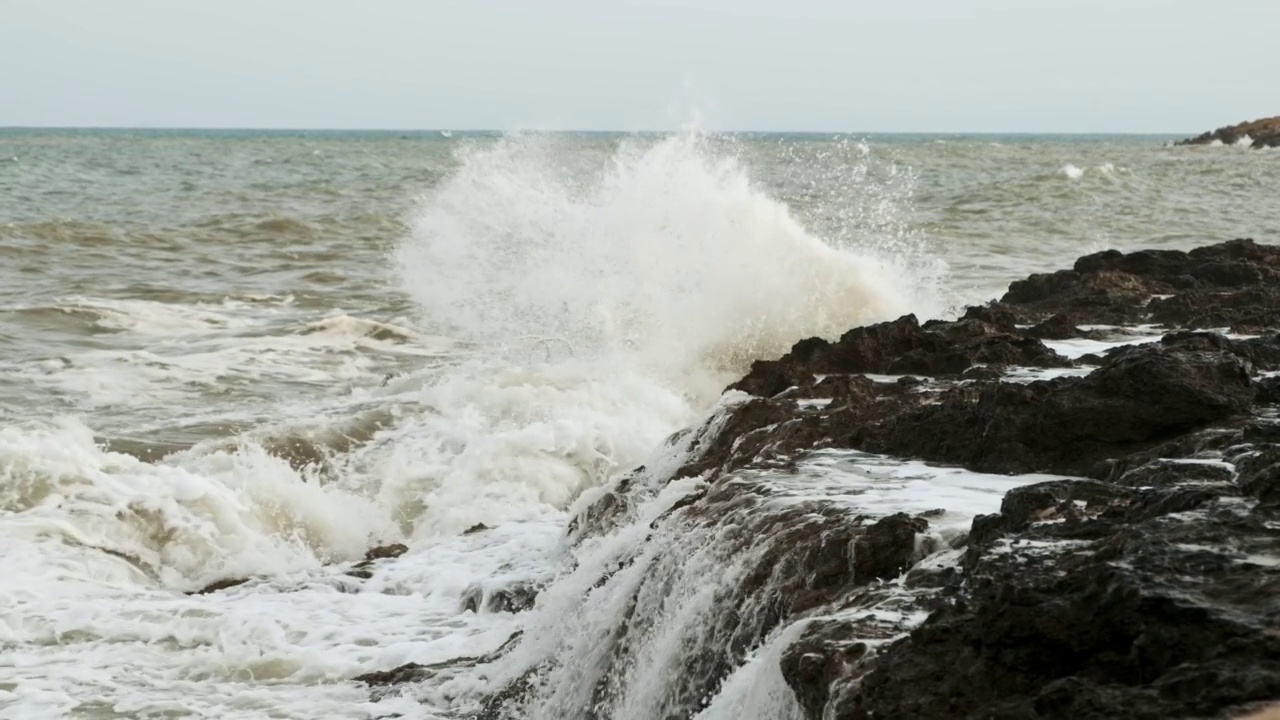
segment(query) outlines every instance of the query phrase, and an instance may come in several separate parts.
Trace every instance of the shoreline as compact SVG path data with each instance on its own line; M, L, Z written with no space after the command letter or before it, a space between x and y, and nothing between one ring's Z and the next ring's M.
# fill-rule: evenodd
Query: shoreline
M640 584L615 590L632 609L607 628L579 699L604 710L620 692L652 625L651 582L682 588L682 563L710 547L733 562L718 578L714 622L682 631L698 649L670 689L669 714L695 713L692 699L720 693L743 663L768 648L803 717L1166 717L1244 712L1280 695L1280 637L1266 630L1280 614L1280 512L1280 322L1280 248L1238 240L1189 251L1102 252L1078 259L1073 268L1016 281L1000 300L969 309L959 320L918 322L912 316L851 330L834 343L810 337L778 360L763 360L733 386L721 413L668 441L684 460L675 468L638 468L601 491L570 523L570 543L581 547L638 520L665 493L671 496L628 561L652 563ZM999 513L976 516L968 527L944 533L946 510L854 515L819 499L788 505L767 478L794 474L819 452L869 453L1005 475L1044 473L1070 477L1029 482L1005 493ZM544 691L556 659L543 655L491 696L477 718L516 717ZM626 562L592 585L607 593Z

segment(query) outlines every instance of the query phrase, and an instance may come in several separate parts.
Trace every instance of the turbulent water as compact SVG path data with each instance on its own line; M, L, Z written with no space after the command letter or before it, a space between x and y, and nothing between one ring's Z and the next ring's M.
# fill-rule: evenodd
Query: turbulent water
M722 556L713 529L650 537L650 524L697 481L658 482L689 449L671 434L715 416L721 390L755 358L777 355L796 340L910 312L933 317L996 295L1017 275L1060 267L1089 250L1189 246L1240 236L1275 239L1276 153L1232 147L1170 148L1164 137L666 136L0 130L0 564L0 717L468 717L488 695L539 666L541 684L526 710L537 718L598 717L653 718L668 712L702 622L715 613L715 584L733 582L745 559ZM998 478L855 455L811 458L795 474L770 478L779 500L821 501L869 514L946 508L957 531L1023 478ZM775 666L796 625L781 628L698 707L704 718L777 718L796 712ZM653 484L627 521L584 539L566 535L568 520L612 480L643 462ZM596 640L625 613L647 613L646 630L604 700L588 698ZM428 681L373 696L354 676L411 662L426 664L491 653L520 630L515 648L492 663L458 665ZM517 586L546 587L525 614L468 607L465 598ZM348 573L371 546L407 543L406 555L378 563L367 580ZM232 577L250 582L218 593L187 594ZM644 590L645 576L666 578L661 592Z

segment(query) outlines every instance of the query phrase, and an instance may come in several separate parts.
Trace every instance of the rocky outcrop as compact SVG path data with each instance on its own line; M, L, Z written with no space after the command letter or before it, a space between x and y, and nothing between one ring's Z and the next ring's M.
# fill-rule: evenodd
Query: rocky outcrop
M649 537L591 586L623 594L621 621L594 641L592 663L567 681L584 689L569 706L530 704L556 680L548 660L495 690L479 718L525 717L534 706L562 717L605 718L629 693L625 679L644 659L650 637L700 650L685 656L652 717L691 718L745 659L785 624L803 623L775 662L807 718L1231 718L1280 700L1280 309L1280 249L1239 239L1191 251L1105 252L1083 257L1070 269L1017 281L1000 300L968 310L958 320L920 322L912 316L852 330L836 340L804 339L780 359L759 361L731 389L753 394L707 424L671 438L686 454L675 469L638 468L595 497L570 524L569 543L605 535L633 520L641 501L677 479L697 479L691 490L648 524ZM789 476L812 452L848 449L1003 473L1047 472L1070 477L1031 484L1007 493L997 514L977 517L964 537L939 534L934 513L878 515L856 511L857 499L828 500L817 490L790 497L761 478ZM714 607L731 609L693 622L674 640L659 615L698 579L683 576L694 561L717 570ZM1113 337L1104 325L1162 324L1164 336L1068 360L1045 342ZM951 552L956 562L919 562L941 550ZM473 598L474 610L487 609L483 592ZM670 551L643 552L652 542Z
M1276 476L1275 448L1237 446L1221 457L1230 464L1255 456L1260 467L1239 473L1193 462L1141 466L1112 483L1068 482L1031 486L1010 492L1000 514L975 520L962 583L947 595L947 604L907 637L881 654L840 717L1170 718L1219 716L1225 711L1280 697L1280 636L1274 630L1280 611L1280 540L1276 532L1280 509L1257 481Z
M1125 254L1112 250L1081 257L1070 270L1034 275L1013 283L1006 294L992 307L992 312L1007 312L1020 322L1038 323L1058 314L1075 324L1109 324L1132 325L1154 321L1172 327L1207 328L1234 327L1245 330L1274 325L1273 319L1280 310L1280 247L1260 245L1247 238L1184 252L1175 250L1149 250Z
M853 331L828 347L808 340L779 361L758 364L738 389L783 388L774 412L760 415L762 439L745 433L722 460L730 467L744 464L742 456L792 438L821 437L812 447L850 447L998 472L1050 471L1082 477L1021 487L1006 495L999 514L975 519L961 565L936 581L932 612L923 624L877 654L874 634L852 622L818 620L783 654L780 669L809 718L1159 718L1235 716L1280 697L1280 431L1274 372L1280 364L1279 250L1244 240L1183 252L1102 253L1080 259L1073 269L1017 281L1000 301L972 311L956 325L981 322L1001 331L984 337L1080 337L1079 324L1160 323L1172 329L1157 343L1119 348L1086 361L1099 364L1090 374L1020 384L981 376L963 384L945 380L963 361L912 369L933 378L910 388L852 377L812 379L815 371L883 372L921 344L883 341L916 333L914 319ZM789 423L805 422L801 412L782 418L782 398L815 394L820 383L833 399L815 423L826 432L783 433ZM1264 333L1247 340L1180 328L1225 327ZM1023 351L1018 364L1058 367L1058 358ZM784 449L789 457L803 453L803 440ZM1010 329L1009 316L1034 326ZM928 332L946 332L946 324L933 323Z
M1242 142L1243 138L1248 138L1251 147L1255 148L1280 146L1280 116L1244 122L1225 127L1177 142L1176 145L1204 145L1217 143L1232 145Z

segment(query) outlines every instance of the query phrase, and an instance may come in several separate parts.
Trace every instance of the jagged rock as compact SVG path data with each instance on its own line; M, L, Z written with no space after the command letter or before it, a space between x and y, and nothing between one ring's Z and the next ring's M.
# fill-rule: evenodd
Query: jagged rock
M865 637L865 629L851 620L824 620L812 621L804 634L785 651L780 662L783 677L810 720L822 720L824 709L831 703L833 690L850 684L854 674L868 666L868 644L857 637Z
M1250 147L1256 148L1280 146L1280 116L1249 121L1216 129L1191 138L1178 141L1175 145L1208 145L1216 142L1226 145L1235 145L1247 136L1250 142Z
M370 685L390 685L421 680L429 671L428 666L415 663L408 663L399 667L384 671L375 671L357 676L352 680Z
M374 547L367 551L364 557L364 562L372 562L377 560L394 558L399 557L408 551L408 546L397 543L386 546Z
M876 426L859 428L846 441L854 448L960 464L973 469L996 472L1027 472L1044 471L1085 474L1096 461L1127 454L1246 410L1254 396L1246 366L1238 357L1223 352L1179 352L1151 346L1140 346L1108 360L1105 365L1084 378L1069 377L1027 384L987 383L957 387L942 394L934 404L922 405L888 417Z
M1041 339L1069 339L1083 336L1084 334L1072 321L1067 315L1060 313L1053 315L1030 328L1026 330L1026 334Z
M968 309L959 320L919 323L913 316L850 331L834 342L810 337L779 359L758 361L733 388L755 395L709 425L677 434L668 443L688 442L689 461L667 478L636 471L595 494L571 522L571 537L585 537L620 525L663 481L697 476L696 486L650 523L649 538L693 537L736 569L733 581L716 587L715 605L732 609L691 625L679 641L699 649L672 679L657 717L692 717L738 665L783 623L808 623L780 656L781 674L808 718L1133 718L1224 717L1280 699L1280 410L1280 319L1280 249L1237 239L1192 251L1096 252L1066 270L1016 281L1000 301ZM930 515L866 517L817 499L772 502L769 485L751 478L788 472L816 448L856 449L1004 473L1045 471L1077 477L1026 485L1006 493L998 513L976 517L967 537L927 544ZM591 691L581 718L605 717L654 622L652 603L662 604L687 558L636 551L602 574L596 590L644 562L618 624L599 638L598 660L580 679ZM1039 340L1096 336L1080 326L1161 322L1171 330L1158 342L1124 347L1083 359L1092 372L1024 383L1003 379L1005 367L1072 367ZM543 677L537 665L486 699L480 718L519 718ZM915 561L939 548L953 548L960 561L947 567ZM1243 340L1204 330L1206 324L1260 334ZM897 621L878 620L876 611L892 600ZM923 625L900 619L929 613ZM901 375L893 383L865 374Z
M1038 339L1017 334L1011 325L996 325L974 317L951 322L934 322L921 326L913 314L896 320L851 330L833 344L816 337L801 341L779 360L754 362L748 376L729 387L763 397L770 397L796 385L809 385L816 374L849 373L915 374L928 376L957 375L974 365L991 364L1054 367L1070 366L1070 362L1046 347Z
M187 593L189 595L199 595L210 594L241 585L248 582L251 578L227 578L210 583L198 590Z
M374 565L377 561L399 557L408 551L408 546L397 543L392 545L375 547L368 550L362 560L351 567L345 574L358 579L365 580L372 578Z
M1275 511L1258 506L1240 508L1230 487L1211 492L1200 489L1193 502L1147 503L1145 514L1133 515L1134 491L1118 488L1094 495L1105 483L1082 484L1095 506L1073 522L1055 522L1054 510L1081 490L1064 486L1019 488L1017 502L1007 499L999 520L983 522L984 534L976 533L965 565L966 583L952 593L952 602L880 656L862 682L855 717L1016 717L1041 718L1112 717L1154 718L1214 716L1230 708L1280 696L1280 637L1267 630L1280 610L1280 569L1276 563ZM1186 487L1159 491L1165 498L1188 497Z
M520 613L533 607L541 587L535 583L518 582L492 589L488 589L480 585L472 585L463 593L461 607L463 611L479 612L483 611L494 612Z
M389 670L372 672L353 677L354 681L376 686L394 685L412 682L420 682L428 679L442 670L476 665L482 663L491 662L511 649L522 635L522 631L517 631L510 636L498 649L480 656L469 656L456 658L436 663L422 664L411 662Z
M865 582L870 578L886 580L897 577L919 558L915 557L917 536L928 528L928 521L920 517L910 517L902 512L881 519L867 528L866 532L855 539L853 545L853 570L855 576Z
M1172 250L1148 250L1125 254L1112 250L1079 258L1072 269L1034 275L1013 283L998 304L1022 321L1038 322L1057 314L1067 314L1077 323L1135 324L1149 320L1191 327L1215 327L1252 323L1271 324L1259 309L1276 307L1276 283L1280 276L1280 249L1241 239L1184 252ZM1196 308L1209 308L1215 315Z

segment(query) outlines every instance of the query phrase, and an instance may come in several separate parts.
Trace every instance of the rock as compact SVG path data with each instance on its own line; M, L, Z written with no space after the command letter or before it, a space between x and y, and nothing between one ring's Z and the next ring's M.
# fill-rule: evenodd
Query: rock
M1251 147L1256 148L1280 146L1280 116L1239 123L1235 125L1223 127L1213 131L1204 133L1198 136L1179 141L1174 145L1204 145L1218 143L1225 145L1235 145L1247 138Z
M853 568L854 576L864 582L871 579L890 580L902 574L916 561L916 537L928 528L928 521L920 517L910 517L902 512L880 519L853 541Z
M463 594L461 604L462 610L478 613L483 610L489 612L519 613L532 608L541 589L540 585L528 582L515 582L495 588L487 588L479 584L468 587Z
M974 318L920 325L913 314L895 320L852 330L833 343L815 337L802 341L778 361L756 361L747 376L729 387L762 397L771 397L791 387L809 385L816 374L876 373L899 375L911 374L929 376L958 375L974 365L992 364L1066 368L1071 363L1046 347L1038 339L1018 334L1011 325L998 325ZM986 310L971 313L991 317L994 311Z
M375 547L368 550L362 560L354 565L344 574L358 579L365 580L372 578L374 572L373 567L377 561L399 557L407 552L408 548L405 544L397 544Z
M367 551L364 557L364 562L372 562L377 560L394 558L399 557L407 552L408 548L406 545L398 543L386 546L374 547Z
M189 595L199 595L210 594L241 585L248 582L250 578L228 578L212 582L198 590L187 593Z
M393 669L371 672L354 677L353 681L373 685L389 685L421 680L429 671L428 666L415 663L408 663Z
M1154 346L1139 346L1109 360L1086 378L1061 378L1022 385L1010 383L983 383L946 390L937 400L891 415L874 426L859 428L848 440L849 445L859 449L958 464L977 470L996 472L1054 472L1083 475L1099 460L1124 455L1247 410L1254 396L1246 366L1237 356L1221 352L1177 352Z
M1168 250L1149 250L1125 254L1112 250L1079 258L1072 269L1036 275L1014 282L997 304L1023 322L1039 322L1058 314L1070 316L1073 322L1099 324L1135 324L1151 320L1193 327L1214 327L1250 323L1269 324L1267 316L1255 309L1276 306L1276 283L1280 278L1280 249L1241 239L1184 252Z
M1041 339L1054 339L1059 340L1080 337L1084 334L1071 320L1067 315L1060 313L1053 315L1027 330L1027 335Z
M474 666L481 663L491 662L504 654L512 648L522 635L522 631L516 631L495 651L474 657L462 657L431 664L408 663L389 670L370 672L351 678L356 682L372 685L393 685L427 680L442 670L454 668Z
M1216 716L1231 708L1280 696L1280 637L1267 629L1280 610L1280 568L1270 559L1277 543L1269 526L1280 514L1257 505L1240 514L1229 489L1208 493L1190 505L1176 502L1139 516L1132 515L1133 491L1108 491L1094 498L1096 507L1073 524L1034 520L1070 491L1036 486L1014 490L1027 502L1005 502L1011 515L986 525L989 533L967 555L964 584L950 591L951 601L908 636L883 653L863 679L854 717L1116 717L1151 718ZM1187 490L1175 487L1164 492L1168 498Z
M951 574L910 572L908 586L939 593L927 622L879 655L862 642L876 634L849 621L816 620L781 657L782 674L808 718L1027 718L1220 716L1280 697L1280 635L1272 632L1280 607L1280 542L1273 530L1280 518L1280 422L1252 414L1280 400L1280 377L1256 375L1279 369L1280 251L1245 239L1190 251L1107 252L1081 258L1072 269L1015 282L1001 301L967 311L964 320L1009 332L1055 339L1083 336L1076 324L1158 322L1174 328L1156 344L1124 347L1088 360L1101 366L1090 375L1014 385L976 362L962 371L969 384L911 394L892 386L849 381L838 372L881 372L921 356L916 333L943 333L948 324L903 320L849 333L834 344L807 343L805 352L773 362L795 396L823 395L805 373L822 367L824 389L853 388L846 406L833 398L819 429L789 436L788 456L803 456L806 436L822 447L848 447L1002 472L1050 471L1098 478L1034 484L1008 492L998 514L975 518L960 568ZM781 438L789 420L781 402L746 436L719 439L724 448L750 448L717 456L733 467L753 463L753 451ZM1261 336L1243 339L1183 328L1229 327ZM1037 323L1018 332L1013 322Z
M1280 248L1236 240L1189 251L1102 252L1082 257L1070 269L1015 281L1001 300L968 309L958 320L920 322L913 316L851 330L836 340L803 339L781 358L758 361L732 388L754 395L701 427L676 433L667 443L688 450L685 465L662 476L643 466L588 495L570 525L570 543L634 521L643 502L674 478L698 478L642 531L649 534L605 567L591 593L624 587L618 623L598 635L589 667L575 667L586 717L607 717L633 669L645 661L645 644L692 553L715 550L711 566L727 568L715 587L718 609L663 640L691 649L671 678L655 717L693 717L730 674L785 623L806 622L780 656L780 671L806 718L1152 718L1233 716L1280 699L1280 375ZM1050 472L1073 477L1025 485L1007 492L997 513L976 517L966 537L930 534L931 514L872 517L822 497L787 496L763 479L792 473L810 452L828 449L858 450L1000 473ZM1015 383L1002 375L1008 367L1083 368L1048 349L1041 339L1097 337L1081 326L1159 322L1169 331L1157 342L1121 347L1087 358L1089 374ZM479 717L491 720L528 716L528 698L543 690L545 665L534 665L483 700ZM464 599L474 611L517 611L524 597L476 587ZM1205 330L1226 327L1249 330L1247 339ZM891 383L866 374L902 376Z
M804 634L785 651L780 662L782 675L810 720L822 720L824 710L831 701L833 689L847 684L856 670L867 665L868 647L866 643L856 639L861 629L852 621L830 620L818 620L811 623Z

